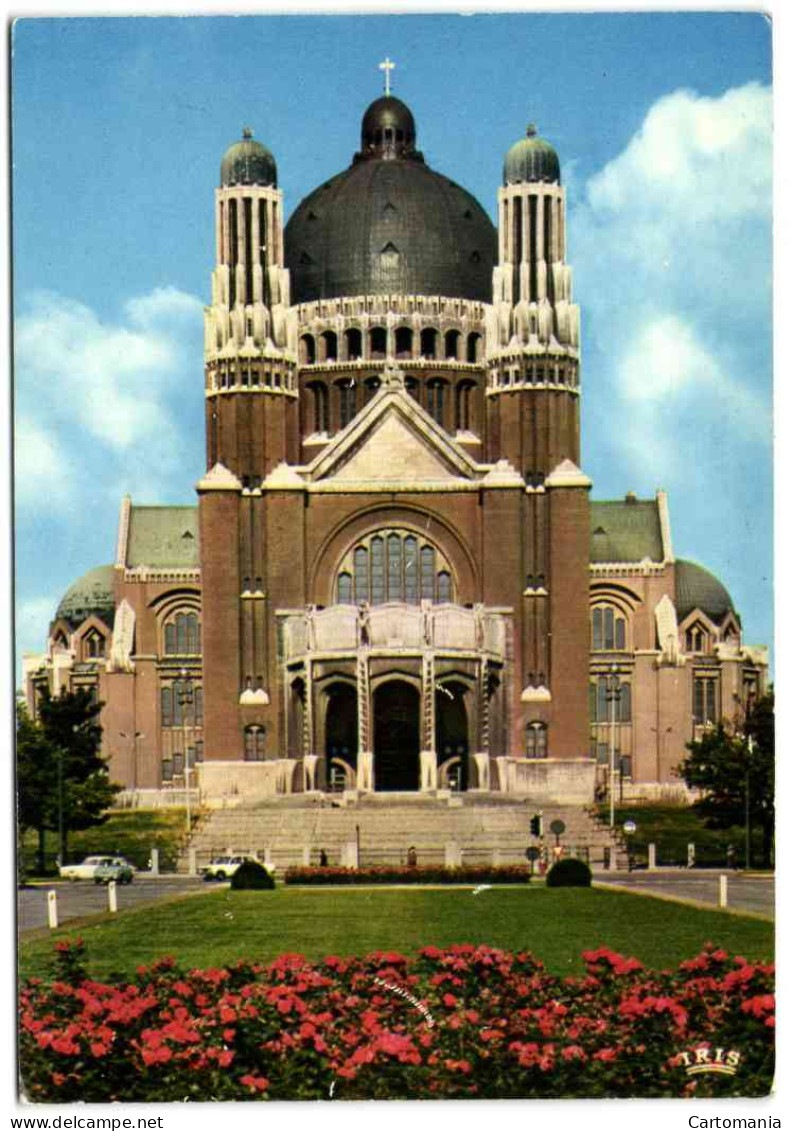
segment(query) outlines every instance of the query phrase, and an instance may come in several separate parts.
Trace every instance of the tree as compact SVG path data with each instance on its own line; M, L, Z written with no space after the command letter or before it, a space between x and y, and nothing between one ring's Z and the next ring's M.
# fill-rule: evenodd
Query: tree
M694 806L712 828L727 828L748 823L762 828L762 851L765 865L770 865L775 821L774 791L775 787L774 764L774 695L770 693L760 699L748 710L742 723L730 727L722 722L705 732L701 739L688 744L689 756L680 764L679 773L689 787L701 790L704 795Z
M59 859L65 863L70 830L91 827L104 821L106 811L121 787L109 781L106 761L100 754L102 729L97 720L102 704L92 702L89 691L64 692L54 698L45 687L38 704L38 718L31 719L22 703L17 708L17 778L19 823L21 828L35 828L38 832L38 864L43 868L44 838L46 830L59 831Z

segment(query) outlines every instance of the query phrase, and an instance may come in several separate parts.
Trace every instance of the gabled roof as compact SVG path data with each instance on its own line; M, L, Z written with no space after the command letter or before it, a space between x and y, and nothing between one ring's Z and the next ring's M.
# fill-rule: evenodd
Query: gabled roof
M435 483L479 480L487 469L480 468L460 445L456 444L431 416L405 389L402 374L386 371L385 380L379 392L304 470L306 481L316 483L330 478L341 483Z
M129 568L144 566L154 568L198 568L200 564L198 513L196 506L133 506L130 513L125 566Z
M659 500L640 500L630 497L620 500L592 501L590 505L590 561L594 563L641 562L647 558L651 561L661 563L665 560Z

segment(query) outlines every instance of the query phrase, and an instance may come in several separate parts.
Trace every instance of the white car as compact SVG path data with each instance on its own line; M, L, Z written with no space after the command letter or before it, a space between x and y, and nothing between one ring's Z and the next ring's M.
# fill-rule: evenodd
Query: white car
M214 857L209 864L200 868L200 873L207 882L214 880L221 881L231 878L240 866L253 857L238 855ZM270 872L274 872L274 866L260 861L254 861L263 865Z
M75 864L63 865L59 867L59 874L62 879L67 879L71 881L94 879L96 869L101 865L117 865L134 869L125 858L119 856L96 855L85 858L82 862Z

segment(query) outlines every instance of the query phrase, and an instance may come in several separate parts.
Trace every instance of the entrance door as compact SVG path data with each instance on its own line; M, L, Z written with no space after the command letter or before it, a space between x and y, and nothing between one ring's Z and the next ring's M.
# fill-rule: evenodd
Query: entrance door
M418 791L420 784L420 693L407 682L393 681L385 684L374 692L374 765L375 785L376 791Z
M442 685L436 693L436 745L439 769L448 764L448 784L454 791L465 791L468 787L468 777L469 747L467 714L464 699L465 689L459 682Z
M358 739L357 716L357 694L352 686L342 683L332 684L328 692L326 723L326 751L328 788L335 790L355 787L354 775L357 767L357 747Z

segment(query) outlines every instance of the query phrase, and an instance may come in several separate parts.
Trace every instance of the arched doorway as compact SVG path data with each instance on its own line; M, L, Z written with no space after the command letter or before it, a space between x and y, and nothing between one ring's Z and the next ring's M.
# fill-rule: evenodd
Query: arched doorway
M332 791L337 791L347 788L354 788L355 782L350 777L350 771L355 771L357 767L358 728L357 723L357 694L355 688L348 684L339 682L331 685L327 692L327 703L325 723L325 743L327 786Z
M458 791L467 790L469 785L469 728L464 696L466 689L460 682L449 682L439 686L436 692L436 747L440 779L445 786Z
M388 682L375 690L373 699L374 711L374 747L375 787L377 791L417 791L420 786L420 695L418 690L405 681L397 680Z

